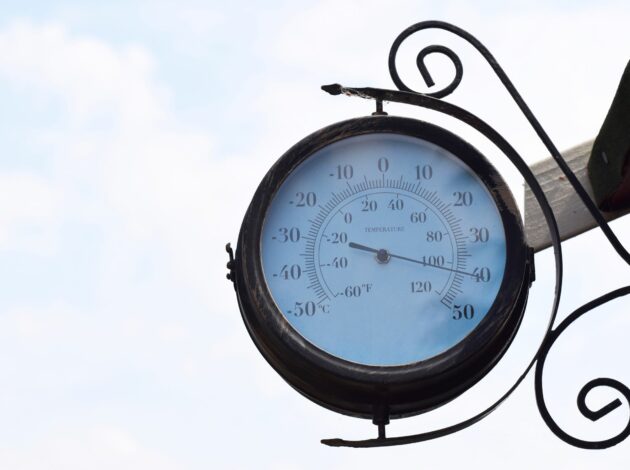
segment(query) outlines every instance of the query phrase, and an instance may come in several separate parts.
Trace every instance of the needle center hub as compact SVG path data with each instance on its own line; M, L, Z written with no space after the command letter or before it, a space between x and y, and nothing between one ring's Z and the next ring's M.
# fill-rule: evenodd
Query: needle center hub
M391 257L387 250L385 249L379 249L376 254L376 258L379 263L384 264L388 263L391 258Z

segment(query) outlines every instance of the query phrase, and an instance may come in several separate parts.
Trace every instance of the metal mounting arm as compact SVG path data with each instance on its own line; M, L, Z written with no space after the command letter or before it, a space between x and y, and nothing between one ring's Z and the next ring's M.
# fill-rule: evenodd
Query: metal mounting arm
M377 110L382 111L382 103L386 101L402 103L426 108L452 116L469 125L486 137L505 154L521 173L540 206L549 230L555 258L555 295L545 336L529 364L510 389L488 408L474 416L457 424L433 431L401 437L385 437L384 424L379 424L379 437L375 439L352 441L340 439L324 439L321 443L332 446L367 447L391 446L424 441L448 435L471 426L498 408L522 382L536 363L535 390L538 407L544 421L557 436L566 442L577 447L592 449L606 448L623 441L630 433L630 419L625 429L612 438L598 441L587 441L574 438L559 427L551 417L545 405L542 387L542 376L546 356L557 338L576 320L584 314L609 301L630 294L630 285L610 292L584 305L575 311L557 327L553 329L560 299L562 283L562 256L557 224L550 206L538 182L525 162L509 143L494 129L472 113L440 99L454 92L463 78L463 66L458 56L450 49L443 46L431 45L421 50L416 59L417 66L427 86L432 87L435 83L425 64L425 57L432 53L444 54L453 62L456 73L451 83L439 91L425 94L416 92L404 84L396 70L396 54L402 42L413 33L427 29L439 29L448 31L466 40L484 57L552 156L615 250L626 263L630 265L630 255L603 218L599 210L568 166L553 143L497 61L483 44L469 33L451 24L439 21L425 21L413 25L402 32L393 43L389 56L389 72L399 90L391 90L375 88L351 88L335 84L322 86L323 90L333 95L345 95L377 100ZM619 407L621 403L617 398L597 411L591 411L585 404L586 395L595 387L605 386L614 388L630 402L630 389L614 379L598 378L585 385L578 395L577 404L582 414L592 420L599 419Z

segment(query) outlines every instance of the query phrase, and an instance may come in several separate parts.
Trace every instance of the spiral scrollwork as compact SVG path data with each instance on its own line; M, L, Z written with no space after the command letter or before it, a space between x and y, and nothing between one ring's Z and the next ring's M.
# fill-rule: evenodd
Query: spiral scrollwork
M630 293L630 285L611 292L588 303L579 308L568 317L555 329L548 335L539 354L535 372L535 389L537 404L541 415L548 427L562 440L574 446L586 449L604 449L620 443L630 435L630 417L624 429L615 436L604 440L592 441L583 440L570 435L561 428L551 416L544 400L543 383L542 379L545 362L548 354L555 342L566 329L584 314L607 302ZM608 378L597 378L585 384L577 395L577 406L582 415L592 421L597 421L621 406L622 402L617 398L606 405L597 410L591 410L586 403L586 397L594 389L598 387L607 387L615 390L625 397L627 406L630 406L630 389L622 383L614 379Z
M450 59L455 68L455 75L451 83L446 86L441 90L429 93L424 93L425 95L436 98L442 98L448 96L458 87L462 80L463 76L463 65L458 55L453 51L445 46L435 45L424 47L417 55L416 62L418 69L426 84L429 88L433 87L435 83L431 75L425 62L425 58L430 54L437 53L444 55ZM390 60L389 64L390 74L394 82L400 91L417 92L410 88L401 80L396 67L396 57L399 47L402 41L395 42L390 53Z

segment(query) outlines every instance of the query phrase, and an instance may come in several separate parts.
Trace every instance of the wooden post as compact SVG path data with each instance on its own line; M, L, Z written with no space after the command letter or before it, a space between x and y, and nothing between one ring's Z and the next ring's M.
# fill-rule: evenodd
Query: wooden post
M565 240L580 234L597 226L594 220L581 201L553 159L549 158L531 166L532 171L538 180L544 192L548 199L557 220L561 239ZM547 225L540 209L530 189L526 186L525 191L525 232L528 243L536 251L541 251L551 245ZM587 166L594 141L589 141L563 152L563 156L567 163L592 198L593 192L587 173ZM629 209L613 212L603 212L604 218L608 221L613 220L630 212Z

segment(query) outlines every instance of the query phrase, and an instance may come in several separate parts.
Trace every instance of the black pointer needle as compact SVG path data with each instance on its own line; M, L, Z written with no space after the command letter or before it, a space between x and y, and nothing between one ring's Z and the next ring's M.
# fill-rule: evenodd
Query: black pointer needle
M391 256L387 250L383 249L374 249L363 245L357 244L353 242L350 242L349 245L352 248L360 249L361 250L376 253L376 257L378 262L382 264L388 263Z
M351 248L353 248L365 251L376 253L380 252L378 251L380 250L376 249L352 242L349 242L348 245Z
M382 249L376 249L352 242L349 242L348 245L351 248L357 249L374 253L378 255L382 254L383 252L387 254L388 257L396 258L420 264L424 266L428 266L469 276L474 277L478 277L477 275L470 273L462 271L428 263L422 261L390 253L386 250Z

